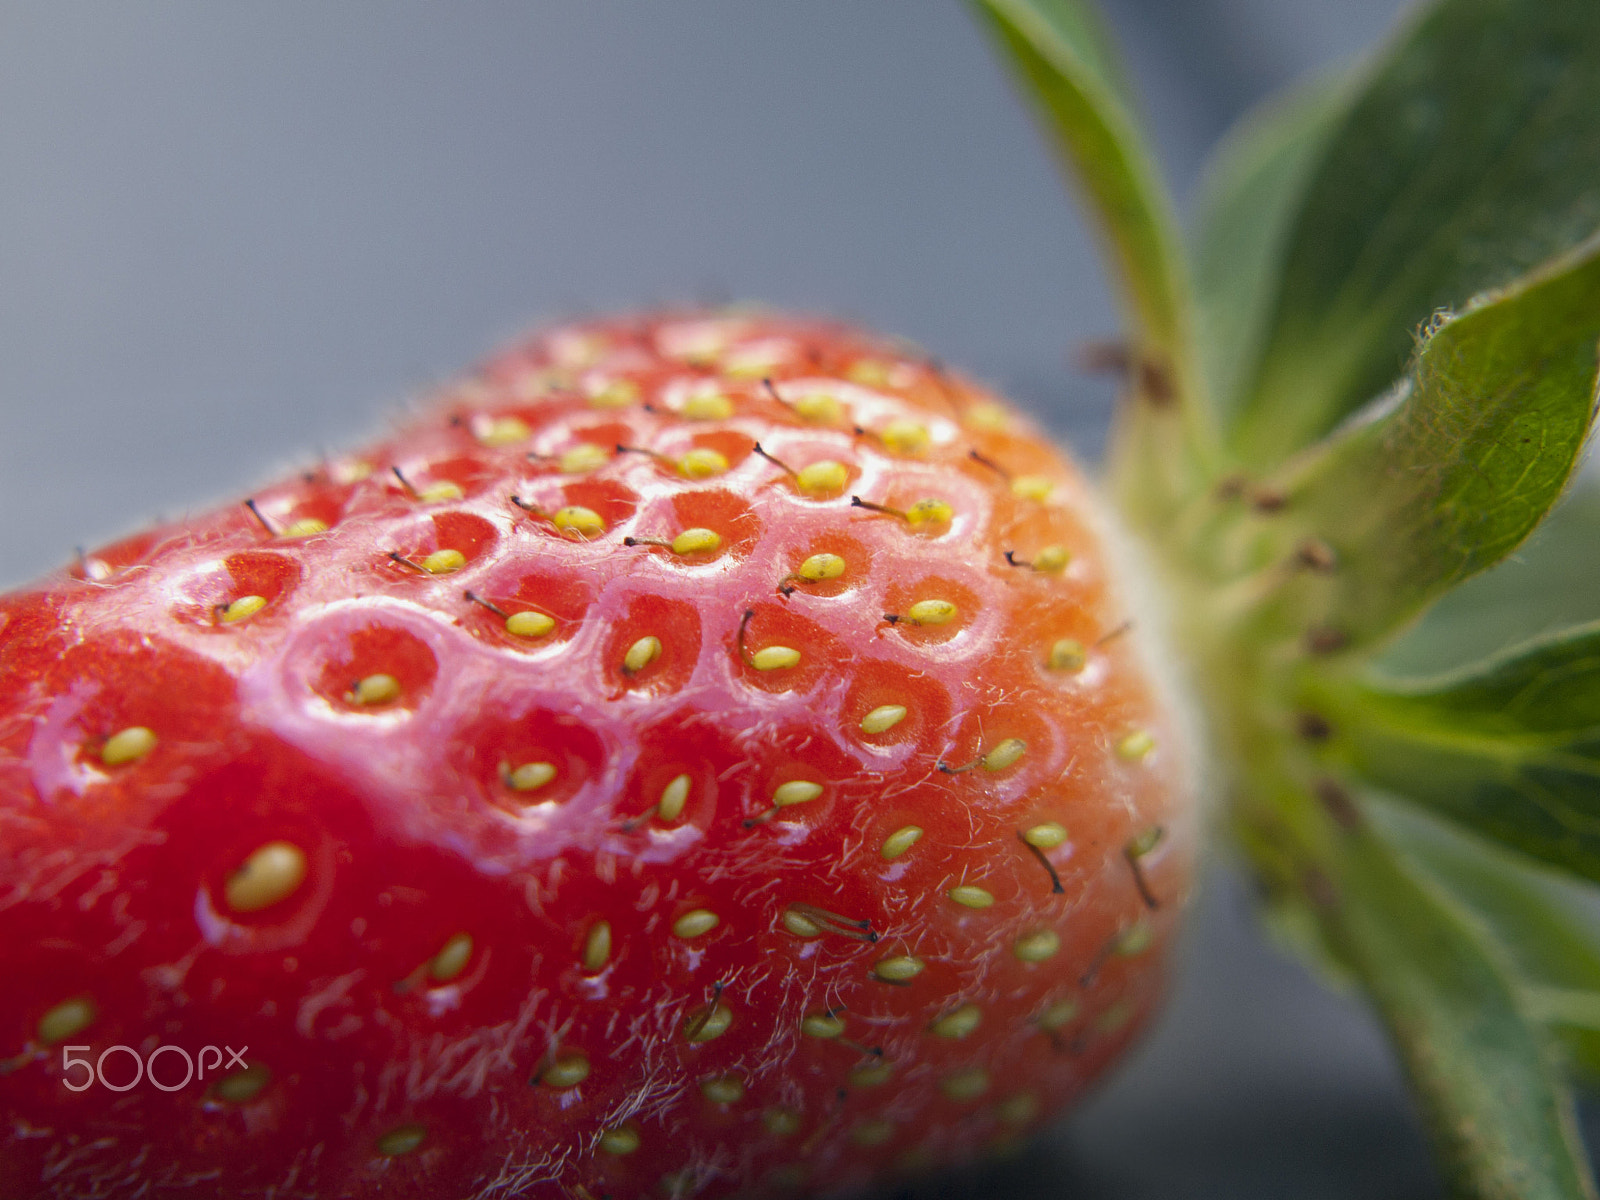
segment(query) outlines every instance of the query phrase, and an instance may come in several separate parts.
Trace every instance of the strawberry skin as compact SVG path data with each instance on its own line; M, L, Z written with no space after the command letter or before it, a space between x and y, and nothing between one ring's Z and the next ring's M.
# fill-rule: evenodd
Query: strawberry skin
M996 399L897 344L830 323L758 315L668 314L559 328L505 353L395 437L211 513L130 538L0 602L0 956L0 1194L19 1197L675 1196L851 1188L1005 1147L1073 1100L1127 1045L1152 1012L1192 864L1194 765L1126 582L1115 581L1099 510L1080 475ZM102 1062L102 1079L73 1092L63 1054ZM209 1071L183 1086L183 1050Z

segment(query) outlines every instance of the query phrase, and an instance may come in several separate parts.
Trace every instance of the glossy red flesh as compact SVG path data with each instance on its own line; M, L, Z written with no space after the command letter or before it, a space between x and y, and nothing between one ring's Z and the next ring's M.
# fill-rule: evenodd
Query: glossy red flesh
M749 1186L837 1188L1007 1143L1068 1102L1121 1051L1159 996L1163 951L1189 875L1188 769L1113 584L1085 485L1023 422L981 391L891 344L833 325L768 317L663 317L567 327L508 352L390 441L255 494L260 520L241 504L111 546L0 606L0 957L10 976L0 999L0 1193L10 1196L218 1196L610 1196L720 1194ZM270 1081L244 1102L212 1086L70 1093L40 1020L75 997L93 1001L94 1021L65 1043L245 1047ZM305 851L305 882L260 912L229 908L228 879L257 847L280 840ZM756 444L792 470L828 458L850 471L840 493L808 497ZM871 928L799 938L782 920L794 904L818 907ZM105 738L132 725L156 732L154 750L118 767L99 761ZM623 538L670 539L691 526L714 530L720 549L686 556ZM605 532L581 541L542 517L570 504L599 513ZM852 504L851 496L900 510L935 496L954 514L928 526ZM400 697L372 707L351 700L354 682L379 671L396 677ZM930 598L954 601L960 615L944 626L887 620ZM727 473L688 480L673 462L696 446L723 454ZM459 976L438 983L428 964L459 933L473 939ZM836 580L781 582L820 551L848 562ZM501 615L533 608L556 619L543 638L511 636ZM697 393L727 396L732 416L692 421L676 411ZM557 774L533 792L507 786L507 769L545 760ZM609 452L596 470L565 474L558 458L583 441ZM842 421L806 421L791 405L824 392L842 404ZM539 1082L547 1067L582 1055L591 1069L576 1088ZM1014 765L956 773L1012 737L1027 747ZM796 779L823 784L816 800L773 810L773 790ZM1018 835L1053 820L1071 837L1041 857ZM1048 668L1051 645L1068 637L1089 648L1081 670ZM602 919L613 933L605 967L584 968L585 939ZM679 773L692 781L681 818L650 815ZM772 645L799 650L798 666L756 671L746 657ZM907 955L924 966L908 983L882 983L873 964ZM1048 930L1061 948L1040 962L1018 957L1018 941ZM860 721L881 704L909 710L891 730L867 735ZM637 674L623 668L629 646L651 635L662 653ZM1016 566L1052 544L1072 554L1060 573ZM708 934L677 936L674 921L699 908L721 919ZM466 565L436 576L416 565L437 549L459 550ZM733 1020L712 1040L686 1040L709 1007ZM962 1038L929 1027L969 1005L979 1020ZM844 1029L833 1039L804 1034L802 1017L833 1013ZM921 451L896 439L892 422L911 420L929 434ZM891 861L884 840L909 825L923 836ZM239 622L219 615L243 594L268 603ZM993 894L982 910L950 900L961 883ZM460 499L420 500L439 483L458 485ZM328 533L280 536L308 516ZM592 398L624 379L639 397Z

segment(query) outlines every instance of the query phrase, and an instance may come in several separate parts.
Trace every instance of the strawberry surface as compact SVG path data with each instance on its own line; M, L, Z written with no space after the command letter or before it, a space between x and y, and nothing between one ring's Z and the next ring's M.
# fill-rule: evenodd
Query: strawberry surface
M618 1197L851 1188L1009 1145L1063 1107L1120 1054L1151 1013L1191 864L1193 764L1087 485L1022 419L988 394L898 344L829 323L758 315L673 314L563 327L509 350L392 438L219 509L82 556L73 568L0 602L0 963L0 1194L22 1197ZM181 1086L186 1054L208 1070Z

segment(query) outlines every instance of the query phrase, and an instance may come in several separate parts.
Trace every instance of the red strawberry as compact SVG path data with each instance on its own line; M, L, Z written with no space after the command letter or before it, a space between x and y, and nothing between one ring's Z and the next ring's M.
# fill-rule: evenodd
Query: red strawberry
M766 1186L835 1189L1006 1144L1070 1101L1123 1050L1155 1004L1195 834L1181 734L1151 671L1084 482L1021 420L982 391L895 345L832 324L752 316L669 316L561 328L506 354L393 439L257 493L252 500L107 547L0 605L0 959L12 968L0 1001L0 1193L9 1196L689 1196ZM188 1055L208 1072L180 1087Z

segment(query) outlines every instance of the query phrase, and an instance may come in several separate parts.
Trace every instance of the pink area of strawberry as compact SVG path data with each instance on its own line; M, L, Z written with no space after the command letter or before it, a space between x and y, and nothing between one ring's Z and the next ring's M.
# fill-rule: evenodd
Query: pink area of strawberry
M86 556L70 571L0 601L0 961L19 966L0 1000L0 1192L22 1196L102 1196L145 1183L151 1196L435 1195L713 1195L759 1187L844 1188L1010 1143L1077 1096L1149 1018L1188 874L1194 824L1181 733L1148 670L1083 480L984 391L891 344L833 324L761 316L664 316L561 328L507 352L398 436L223 509ZM177 1090L66 1090L60 1046L248 1046L249 1067Z

